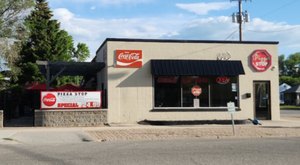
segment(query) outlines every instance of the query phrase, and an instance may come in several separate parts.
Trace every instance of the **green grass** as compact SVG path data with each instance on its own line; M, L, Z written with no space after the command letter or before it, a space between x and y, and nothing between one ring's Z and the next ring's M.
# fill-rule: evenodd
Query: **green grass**
M300 110L300 106L290 105L281 105L280 108L282 110Z

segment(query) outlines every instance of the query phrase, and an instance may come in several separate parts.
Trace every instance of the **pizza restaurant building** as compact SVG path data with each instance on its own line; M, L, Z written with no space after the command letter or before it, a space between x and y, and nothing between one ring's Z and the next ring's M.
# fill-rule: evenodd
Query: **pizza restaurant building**
M278 42L232 41L209 41L187 40L164 40L142 39L129 39L107 38L99 48L93 61L98 62L105 63L105 67L101 71L97 73L97 90L102 90L102 107L107 110L107 123L135 123L146 120L151 121L176 121L229 120L230 116L227 109L227 102L233 102L236 108L235 119L240 120L246 120L249 118L255 118L270 120L279 120L278 63L277 48Z

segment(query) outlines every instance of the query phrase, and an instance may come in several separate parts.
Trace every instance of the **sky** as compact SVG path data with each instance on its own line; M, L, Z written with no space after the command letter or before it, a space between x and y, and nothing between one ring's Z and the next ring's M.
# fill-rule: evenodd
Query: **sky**
M239 41L239 35L238 24L232 22L232 14L238 12L238 0L134 0L48 0L50 9L53 11L54 16L61 24L61 28L67 31L73 38L75 43L81 42L87 44L91 53L89 60L95 56L96 51L106 38L131 38L154 39L176 39L199 40L230 40ZM287 56L300 51L300 21L299 12L300 0L243 0L242 7L243 12L247 11L250 16L250 21L243 24L243 41L279 41L278 50L279 55L283 54Z

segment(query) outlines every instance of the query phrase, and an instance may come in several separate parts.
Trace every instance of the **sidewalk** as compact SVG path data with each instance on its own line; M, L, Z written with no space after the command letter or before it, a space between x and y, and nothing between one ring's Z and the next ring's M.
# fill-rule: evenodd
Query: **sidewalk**
M33 145L44 144L75 143L89 142L94 141L94 142L115 141L126 141L130 140L134 141L139 140L157 140L180 139L199 139L203 138L207 139L234 138L258 138L281 137L300 137L300 120L295 118L285 118L279 121L262 121L262 126L250 125L235 125L235 135L233 135L233 130L231 125L180 125L164 126L142 125L115 125L99 127L87 127L65 128L28 127L8 127L0 129L0 144L29 144Z

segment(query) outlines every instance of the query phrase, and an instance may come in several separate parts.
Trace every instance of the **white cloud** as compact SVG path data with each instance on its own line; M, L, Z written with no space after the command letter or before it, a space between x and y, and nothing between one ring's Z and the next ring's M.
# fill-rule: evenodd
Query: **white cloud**
M75 15L67 9L63 8L54 10L54 18L61 22L61 27L67 31L71 35L72 35L75 42L81 42L86 43L89 47L92 55L94 55L96 50L105 39L106 38L162 38L165 36L171 36L176 34L177 29L183 25L185 21L182 17L181 19L175 18L168 19L166 18L142 18L120 19L89 19L81 18ZM182 20L180 21L172 21L174 20Z
M292 53L299 52L300 52L300 25L290 25L284 22L272 22L266 21L258 18L254 18L250 24L246 26L245 31L245 37L249 40L264 40L279 41L279 53L282 54L288 55Z
M163 38L184 39L207 40L238 40L238 24L232 23L230 17L225 16L202 18L194 19L194 17L182 16L163 16L155 18L143 18L117 19L89 19L81 18L69 11L69 10L60 8L54 10L55 19L58 19L61 23L62 28L66 30L74 38L75 42L82 42L87 44L91 50L92 58L100 45L106 38ZM280 23L266 21L255 17L251 22L243 25L244 29L243 30L244 40L265 41L279 41L279 54L285 53L287 55L290 53L299 52L300 44L300 25L290 25L286 23L278 22Z
M138 4L151 2L151 0L99 0L101 4L108 5L121 5L132 4L130 5L134 4Z
M204 15L208 14L208 12L215 10L215 11L220 10L225 10L230 8L236 6L236 5L229 2L215 2L211 3L198 3L180 4L176 4L176 6L180 8L199 15Z
M147 3L154 1L152 0L49 0L49 2L55 4L59 4L70 3L74 5L85 4L86 4L103 5L101 6L106 5L104 6L112 5L118 5L116 6L123 5L133 5Z
M96 6L91 6L90 8L91 10L95 10L96 8Z
M59 9L55 9L53 12L54 15L56 19L60 20L62 22L69 22L74 16L74 14L67 9L63 8L57 8Z

